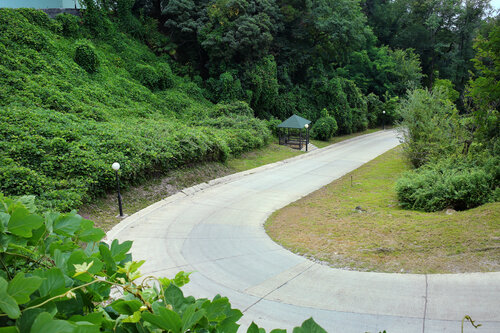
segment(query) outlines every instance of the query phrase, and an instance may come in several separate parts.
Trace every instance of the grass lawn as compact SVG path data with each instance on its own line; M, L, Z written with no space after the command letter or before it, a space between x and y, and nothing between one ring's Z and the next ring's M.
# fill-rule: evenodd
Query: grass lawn
M444 212L428 213L404 210L399 207L393 187L398 175L409 168L402 155L401 148L397 147L338 180L321 189L274 213L268 220L265 226L269 235L276 241L292 251L327 263L334 267L367 271L425 273L442 273L500 271L500 202L487 204L477 208L448 215Z
M274 142L265 147L245 153L238 157L229 159L226 163L228 167L235 172L239 172L247 170L286 159L305 153L301 151L289 148L289 147L280 145Z

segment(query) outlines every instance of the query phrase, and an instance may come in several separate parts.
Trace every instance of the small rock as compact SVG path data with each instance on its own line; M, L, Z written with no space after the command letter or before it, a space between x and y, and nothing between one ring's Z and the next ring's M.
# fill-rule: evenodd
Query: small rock
M356 206L355 211L360 212L358 213L365 212L367 211L360 206Z
M446 209L445 213L448 215L452 215L457 212L453 209Z

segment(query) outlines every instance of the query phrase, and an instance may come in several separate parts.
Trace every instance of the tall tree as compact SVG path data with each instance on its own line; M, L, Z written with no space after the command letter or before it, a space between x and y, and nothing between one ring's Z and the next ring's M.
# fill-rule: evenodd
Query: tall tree
M428 87L432 86L433 81L438 77L452 80L458 90L462 91L468 79L469 72L473 67L470 61L474 55L472 43L484 17L490 10L489 0L397 0L393 1L381 0L364 0L363 8L368 17L368 22L372 27L381 44L386 45L394 49L402 49L413 48L422 61L422 70L425 75L424 82Z

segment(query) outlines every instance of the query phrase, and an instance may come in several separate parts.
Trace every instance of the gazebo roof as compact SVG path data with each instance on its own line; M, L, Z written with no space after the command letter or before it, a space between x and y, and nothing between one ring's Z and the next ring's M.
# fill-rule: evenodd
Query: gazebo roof
M292 115L292 116L276 127L284 128L288 128L303 129L306 124L310 124L312 122L311 121L296 115Z

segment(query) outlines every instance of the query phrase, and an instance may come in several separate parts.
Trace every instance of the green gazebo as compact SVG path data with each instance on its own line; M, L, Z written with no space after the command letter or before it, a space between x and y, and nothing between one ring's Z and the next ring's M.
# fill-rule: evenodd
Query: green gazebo
M292 115L292 116L277 126L279 130L278 132L279 136L279 145L287 145L293 148L302 150L304 144L307 152L309 140L309 128L311 121L296 115ZM302 130L306 131L303 135Z

